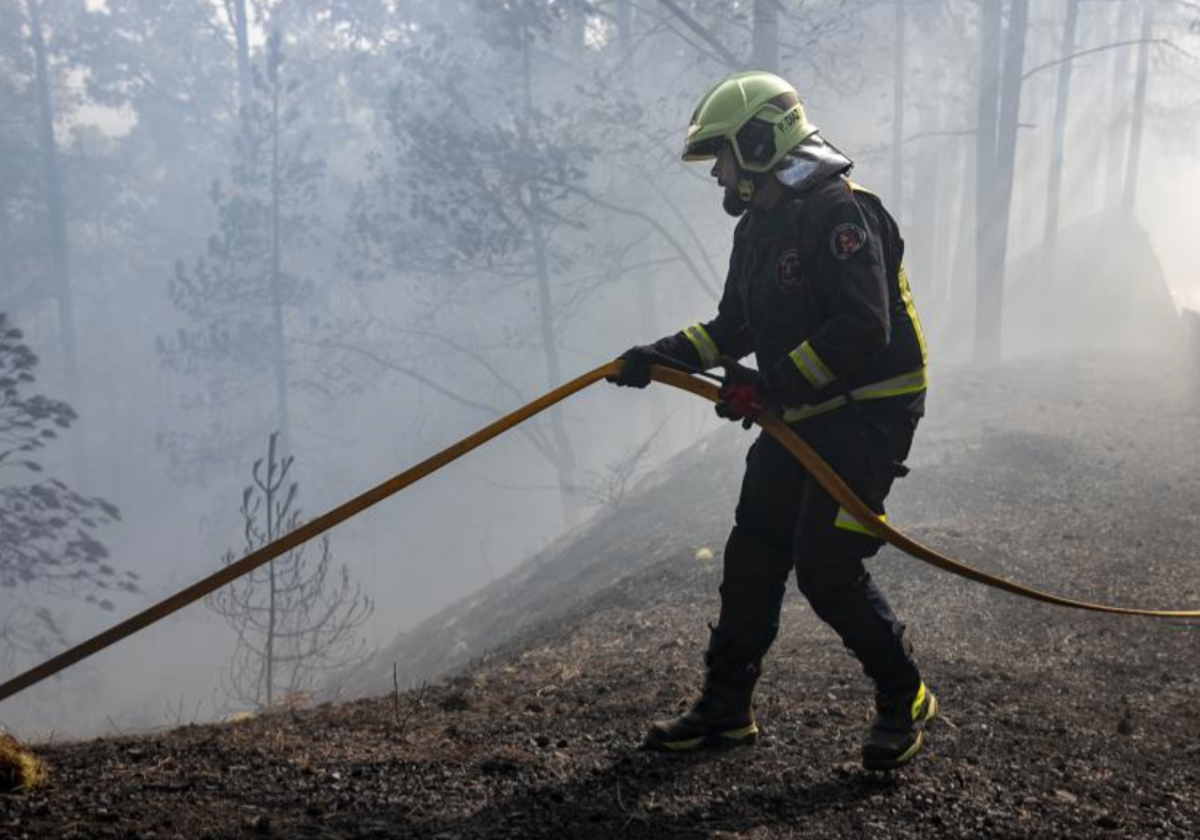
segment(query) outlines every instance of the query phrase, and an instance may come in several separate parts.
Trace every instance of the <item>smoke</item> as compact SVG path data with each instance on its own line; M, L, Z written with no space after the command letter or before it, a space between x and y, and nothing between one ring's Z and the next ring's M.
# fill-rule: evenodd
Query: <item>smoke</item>
M307 5L265 4L285 31L286 70L303 84L295 133L327 161L308 249L289 264L314 284L313 306L288 325L309 362L293 405L300 507L313 517L460 438L547 389L532 251L527 246L528 167L568 175L538 195L554 201L547 254L563 379L597 366L627 348L713 316L734 228L706 166L683 166L677 154L694 101L730 68L679 21L644 4L597 3L631 12L632 37L624 41L609 18L574 18L557 2L532 25L530 99L539 109L527 137L522 56L497 16L511 5L425 2L333 4L308 18ZM217 227L212 182L230 180L238 122L237 81L222 4L191 8L195 21L112 0L63 6L54 61L71 66L64 88L89 100L58 118L71 220L73 290L82 373L75 438L52 450L45 470L119 505L123 520L100 534L116 566L140 573L145 591L104 613L65 591L5 590L14 605L27 599L52 607L68 637L78 640L217 569L223 552L243 545L237 506L252 463L222 466L197 481L181 482L160 440L174 431L209 431L205 390L162 365L155 344L188 323L167 290L177 262L193 265ZM1032 76L1024 91L1007 271L1004 346L1009 361L1116 350L1175 364L1183 351L1177 308L1200 308L1200 245L1194 209L1200 174L1187 91L1195 89L1191 65L1155 60L1135 208L1112 203L1125 167L1113 127L1127 124L1132 86L1108 51L1079 62L1072 85L1059 241L1053 256L1043 250L1054 73ZM970 362L974 324L973 140L978 2L911 4L907 128L900 195L892 195L893 6L873 3L781 4L779 71L798 86L814 123L856 162L855 179L879 194L902 222L915 300L928 330L934 367ZM508 436L331 533L332 551L378 603L365 631L370 645L384 649L402 631L507 573L565 533L549 426ZM0 720L29 734L95 734L206 720L221 706L215 689L234 643L227 628L199 605L0 707ZM0 121L0 301L43 358L39 385L65 399L58 316L49 296L30 298L25 287L47 288L45 223L11 184L36 192L37 142ZM720 424L705 407L681 395L596 388L560 408L577 451L579 481L604 479L621 457L651 437L639 474L647 474ZM739 3L685 3L740 56L752 49ZM1081 45L1114 40L1111 4L1085 4ZM1028 42L1028 66L1058 58L1054 11ZM21 25L0 27L6 69L30 66ZM396 123L424 116L432 148L400 142ZM21 76L22 87L0 86L3 107L32 108L32 76ZM468 199L427 204L443 217L407 220L420 191ZM430 248L466 243L455 266L442 266ZM338 356L328 347L331 337L378 355ZM481 230L453 228L455 213L477 212ZM462 142L462 161L434 170L452 142ZM259 61L266 28L256 20L248 42ZM103 11L72 30L74 7ZM7 23L25 6L0 1ZM597 508L578 501L581 528ZM253 414L259 394L247 393L241 411Z

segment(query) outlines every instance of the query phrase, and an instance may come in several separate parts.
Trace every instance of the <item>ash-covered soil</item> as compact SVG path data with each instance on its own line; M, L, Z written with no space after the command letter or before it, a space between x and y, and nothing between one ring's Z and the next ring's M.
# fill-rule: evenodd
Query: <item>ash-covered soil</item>
M699 659L715 604L721 553L748 435L731 426L680 459L618 509L464 604L430 620L387 652L410 679L458 669L430 685L387 694L381 658L367 678L380 695L339 706L270 714L239 723L186 727L152 735L37 747L52 769L49 785L30 795L0 797L0 836L40 838L655 838L1194 838L1200 818L1200 623L1100 616L1041 606L953 578L886 549L872 566L913 635L927 680L939 694L944 713L920 759L900 773L872 775L857 767L858 743L870 715L868 686L834 636L815 619L792 587L783 632L768 660L756 707L765 736L757 747L701 756L663 757L635 749L647 722L683 708L700 680ZM907 478L892 495L892 519L920 540L974 564L1059 593L1126 604L1200 610L1200 412L1179 368L1160 358L1113 357L1009 363L993 370L949 371L937 380Z

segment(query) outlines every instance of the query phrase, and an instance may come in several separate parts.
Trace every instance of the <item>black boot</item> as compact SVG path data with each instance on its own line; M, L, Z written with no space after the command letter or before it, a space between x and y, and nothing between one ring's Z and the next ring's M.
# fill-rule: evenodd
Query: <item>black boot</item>
M870 730L863 743L862 754L864 767L873 770L890 770L900 767L914 758L924 745L926 725L938 715L938 701L925 685L914 660L911 642L906 638L904 625L900 625L892 644L860 654L866 674L875 682L876 715Z
M898 768L913 759L924 745L926 727L938 714L938 703L934 694L921 682L916 689L890 694L876 693L876 717L862 747L863 765L868 770L889 770Z
M644 749L666 752L679 752L754 744L759 733L752 710L752 694L760 672L761 660L747 656L716 628L712 628L709 647L705 655L706 676L701 696L687 712L675 718L654 723L646 734L642 745Z

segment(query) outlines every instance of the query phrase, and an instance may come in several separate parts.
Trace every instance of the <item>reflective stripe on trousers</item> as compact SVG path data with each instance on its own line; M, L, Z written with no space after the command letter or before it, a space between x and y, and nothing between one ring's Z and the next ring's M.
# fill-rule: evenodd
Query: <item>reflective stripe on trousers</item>
M875 534L861 523L848 511L843 507L839 507L836 516L834 523L835 528L849 531L875 537ZM882 522L887 522L887 515L883 514L878 517Z

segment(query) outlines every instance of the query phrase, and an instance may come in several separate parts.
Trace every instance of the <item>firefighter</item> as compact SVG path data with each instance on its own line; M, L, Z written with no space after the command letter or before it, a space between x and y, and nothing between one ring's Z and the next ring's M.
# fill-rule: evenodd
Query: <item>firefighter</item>
M925 342L903 263L903 239L880 199L847 178L853 163L810 124L795 88L776 75L756 71L737 74L715 85L699 102L686 133L684 161L713 161L711 174L724 190L724 209L737 218L728 276L715 318L622 354L623 369L609 380L623 386L646 387L652 364L707 369L723 365L727 372L717 414L748 424L771 405L881 518L892 482L907 472L904 463L923 408L927 381ZM763 433L750 448L733 527L724 552L719 615L705 653L706 678L699 699L681 716L652 725L643 746L671 752L754 743L759 732L750 702L763 658L778 633L781 604L791 571L815 612L838 633L874 684L876 715L862 746L862 761L868 769L892 769L907 763L922 749L926 725L937 715L937 698L924 684L899 621L863 564L883 543L842 508L770 437ZM736 363L754 352L757 370Z

